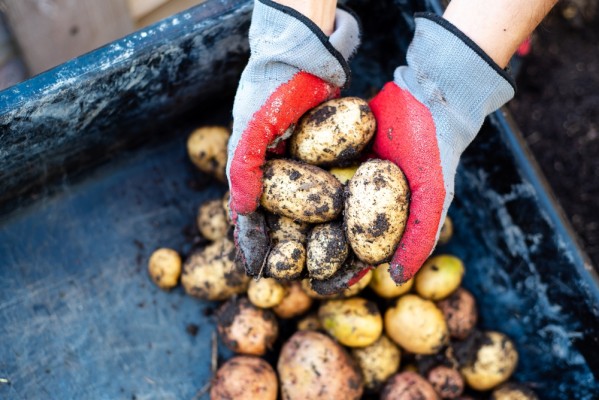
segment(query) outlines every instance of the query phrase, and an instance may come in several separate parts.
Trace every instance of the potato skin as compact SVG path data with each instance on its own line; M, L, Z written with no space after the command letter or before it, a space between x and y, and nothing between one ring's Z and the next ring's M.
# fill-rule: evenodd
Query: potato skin
M443 223L439 237L438 242L438 244L442 245L448 243L452 237L453 235L453 223L451 218L447 215L444 222Z
M206 126L194 130L188 138L187 147L188 154L192 163L202 171L224 182L226 181L226 176L225 171L227 160L227 148L230 132L227 128L220 126Z
M415 290L422 298L433 300L441 300L453 293L460 285L465 271L464 265L460 259L452 255L438 255L428 259L415 276Z
M267 162L264 167L263 192L261 198L261 205L269 211L296 220L311 223L321 223L333 220L340 214L343 206L343 187L339 181L328 172L317 167L290 160L275 159Z
M337 272L341 268L347 257L349 249L342 224L339 221L315 226L310 233L307 245L307 255L306 264L310 278L321 280L329 278Z
M313 302L312 298L310 297L302 290L300 282L294 281L286 285L286 293L282 301L278 305L273 308L273 310L278 317L284 319L292 318L303 314L309 310Z
M463 393L464 387L464 381L460 373L455 369L441 365L431 369L427 374L427 378L437 393L444 399L456 399Z
M448 297L441 301L437 302L437 307L443 312L448 328L450 336L463 341L475 328L478 318L477 306L474 298L470 292L460 287Z
M363 391L363 384L359 369L354 361L343 348L326 335L312 331L298 331L284 344L281 350L277 366L281 388L281 395L283 400L302 400L306 399L319 400L360 399Z
M204 203L198 208L197 223L198 229L203 237L211 241L215 241L225 236L229 228L229 224L226 217L225 210L222 206L222 200L216 199Z
M381 394L381 400L438 400L439 398L431 385L426 380L416 373L412 372L403 372L395 375L390 378L384 388Z
M400 350L386 335L381 335L377 341L370 345L362 348L352 348L352 355L356 360L361 369L364 379L366 389L371 390L378 390L387 379L399 370L401 354Z
M253 305L262 308L271 308L280 304L285 296L286 289L278 282L275 279L262 277L262 278L251 280L247 291L248 298Z
M324 329L332 336L342 344L349 347L362 347L370 345L376 341L381 335L383 328L383 324L382 317L375 303L359 297L354 297L349 299L337 300L332 300L322 303L318 311L319 318Z
M407 181L402 171L394 164L388 161L374 159L366 162L361 165L347 185L347 193L344 216L349 244L359 259L369 264L376 265L388 261L395 251L400 241L404 231L408 215L409 200L409 189Z
M277 377L274 370L267 362L260 358L251 356L235 356L220 367L212 381L210 395L211 400L227 400L231 399L242 400L252 400L256 399L267 400L277 400L278 386Z
M181 258L178 253L174 250L166 248L160 248L152 253L148 265L148 272L151 278L156 285L163 289L168 290L177 285L181 272Z
M340 297L347 298L355 296L368 286L371 280L373 275L373 271L369 270L359 281L355 283L351 286L343 290Z
M266 215L267 226L268 224L270 238L273 243L276 243L287 240L293 240L305 244L307 239L307 234L310 229L310 224L301 221L297 221L290 218L274 214L268 213Z
M520 384L511 383L503 384L492 392L490 400L538 400L537 396L532 390L527 387Z
M373 276L370 282L369 286L378 296L389 299L397 297L410 291L415 280L412 278L400 285L396 284L391 277L389 270L389 263L384 263L377 266L373 272Z
M374 135L376 127L375 118L366 101L355 97L346 97L328 101L311 110L301 118L290 140L290 154L295 158L313 165L321 165L342 164L357 158Z
M306 251L303 244L294 240L286 240L276 243L272 248L267 259L265 274L270 277L283 280L291 280L299 278L305 267L306 261Z

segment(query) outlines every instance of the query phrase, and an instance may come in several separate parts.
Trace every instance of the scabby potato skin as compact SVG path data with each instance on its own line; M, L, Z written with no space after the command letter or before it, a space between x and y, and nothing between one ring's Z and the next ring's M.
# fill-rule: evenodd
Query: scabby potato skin
M307 245L307 257L306 264L309 275L312 279L324 280L330 277L341 268L347 257L349 250L344 230L340 221L315 226L310 233Z
M321 223L333 220L339 215L343 207L343 187L339 181L328 172L317 167L290 160L275 159L267 162L264 167L263 192L261 198L261 205L270 212L308 223Z
M363 391L363 383L359 369L355 362L340 345L324 334L312 331L297 331L283 346L278 360L277 369L279 374L282 400L340 400L360 399Z
M229 224L226 217L225 210L222 205L222 200L218 199L203 203L198 209L197 222L198 229L203 237L211 241L215 241L225 236L229 228Z
M283 285L276 281L275 279L262 277L260 278L251 280L247 292L248 298L253 305L262 308L271 308L276 306L281 303L285 295L286 290Z
M166 248L160 248L152 253L148 265L148 271L151 278L156 285L163 289L168 290L177 285L181 272L181 258L178 253L174 250Z
M415 289L418 294L425 299L436 300L444 299L456 290L460 286L465 270L463 262L457 257L452 255L442 254L431 257L427 260L415 276Z
M490 400L538 400L537 395L530 389L520 384L511 383L503 384L493 391L491 395Z
M286 293L281 302L272 309L278 317L284 319L292 318L303 314L309 310L313 302L312 298L307 295L302 289L300 282L294 281L285 285Z
M244 293L247 289L250 278L246 275L243 267L235 262L236 249L234 243L225 237L205 247L195 251L188 257L183 266L183 271L181 282L186 292L191 295L206 300L225 300L236 294Z
M251 356L235 356L220 367L212 381L210 395L211 400L228 400L232 399L241 400L277 400L278 386L276 373L270 365L264 360L260 358Z
M319 318L324 329L332 336L342 344L349 347L363 347L373 344L380 336L383 329L383 324L382 317L375 303L359 297L348 298L350 299L336 300L330 300L322 303L318 311Z
M388 380L381 393L381 400L438 400L439 398L431 385L423 378L415 372L402 372L393 376Z
M357 360L362 372L366 389L371 390L378 390L385 381L399 369L401 354L400 350L386 335L381 335L377 341L370 345L362 348L352 348L352 356Z
M438 308L443 312L448 328L450 336L457 339L462 340L466 338L475 328L478 318L477 306L474 298L472 294L463 288L459 288L448 297L441 301L437 302Z
M226 128L221 126L206 126L194 130L189 137L187 143L187 149L190 159L201 171L210 175L224 182L226 181L226 176L225 171L227 160L227 146L230 135L230 131Z
M455 369L441 365L433 368L428 372L427 377L428 380L442 399L456 399L463 393L464 387L464 381L460 373Z
M218 310L216 315L218 332L223 342L228 348L237 353L260 356L265 354L267 350L271 348L275 341L278 335L278 324L275 315L271 310L259 308L251 304L246 297L237 299L233 298L224 303Z
M277 243L273 246L268 256L265 274L270 277L283 280L291 280L299 278L306 265L306 251L302 243L294 240L285 240Z
M342 164L356 159L372 138L376 128L375 118L366 101L355 97L346 97L327 101L304 115L299 122L290 141L290 152L293 158L315 165L323 165Z
M415 280L412 278L400 285L394 282L389 271L389 263L384 263L377 266L373 272L373 276L369 285L372 290L375 291L378 296L389 299L397 297L410 291Z
M344 216L348 240L351 247L359 259L372 265L376 265L388 261L395 251L400 241L404 231L408 215L409 200L409 189L407 181L402 171L394 164L388 161L374 159L368 161L361 165L347 185L347 193Z

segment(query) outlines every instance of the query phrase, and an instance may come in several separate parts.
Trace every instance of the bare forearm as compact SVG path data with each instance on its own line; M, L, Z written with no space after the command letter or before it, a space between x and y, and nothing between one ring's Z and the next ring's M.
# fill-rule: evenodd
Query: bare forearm
M522 41L527 38L555 4L558 0L452 0L445 12L443 17L453 24L471 39L497 63L500 67L504 68Z
M328 36L331 35L334 29L335 13L337 4L337 0L274 0L275 2L289 7L294 9L310 19Z

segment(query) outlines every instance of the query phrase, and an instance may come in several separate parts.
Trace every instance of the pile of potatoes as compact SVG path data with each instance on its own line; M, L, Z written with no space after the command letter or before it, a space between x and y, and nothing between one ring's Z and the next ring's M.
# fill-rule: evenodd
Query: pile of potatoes
M277 158L268 161L264 168L264 191L261 202L272 244L260 272L250 278L236 257L228 208L228 194L200 205L197 216L197 230L210 243L191 252L184 261L171 249L159 249L151 256L148 267L152 280L164 290L176 286L179 276L186 293L205 300L222 302L214 316L220 341L236 354L216 370L210 388L210 399L349 399L372 398L408 400L417 399L467 399L477 391L492 392L491 399L537 399L527 387L507 382L517 366L518 354L512 341L503 333L477 330L478 313L474 296L460 285L466 268L459 258L445 254L432 256L413 279L399 286L393 282L386 264L399 242L407 219L409 191L405 176L394 164L381 160L360 160L375 130L375 121L366 102L355 97L328 101L306 114L298 124L289 142L288 155L294 159ZM190 159L202 171L224 181L228 129L208 126L194 131L187 142ZM438 243L448 243L454 228L447 217ZM348 287L348 278L368 266L374 266L355 284Z

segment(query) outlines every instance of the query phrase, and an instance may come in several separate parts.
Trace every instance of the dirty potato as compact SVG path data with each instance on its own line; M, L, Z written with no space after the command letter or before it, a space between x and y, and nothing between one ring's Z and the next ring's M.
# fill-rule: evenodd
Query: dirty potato
M348 252L348 246L344 231L341 222L334 222L315 226L310 233L307 245L307 255L306 264L310 278L321 280L329 278L339 270L347 258Z
M378 296L389 299L394 298L409 292L413 285L414 279L412 278L402 284L398 285L392 278L389 271L389 263L384 263L377 266L373 273L373 275L369 286Z
M310 228L309 224L301 221L297 221L290 218L274 214L268 213L266 215L267 226L268 224L270 238L273 243L276 243L287 240L293 240L305 244L307 238L307 234Z
M422 298L433 300L441 300L453 293L460 285L465 271L464 265L460 259L452 255L440 255L429 258L415 276L415 290Z
M181 272L181 258L178 253L174 250L166 248L160 248L152 253L148 265L148 271L151 278L156 285L163 289L170 289L177 285Z
M251 356L235 356L220 367L211 383L210 396L211 400L227 400L231 399L242 400L252 400L256 399L267 400L277 400L278 386L276 373L270 365L264 360L260 358Z
M187 151L191 160L201 171L210 175L224 182L226 179L225 171L227 159L227 144L230 136L230 132L227 128L220 126L207 126L196 129L192 132L187 141Z
M339 342L344 345L350 347L362 347L370 345L376 341L381 335L383 328L383 320L376 304L363 298L357 297L340 300L330 300L322 303L318 311L319 318L324 329Z
M433 387L421 376L414 372L402 372L393 376L388 380L381 393L380 400L437 400L439 399Z
M312 223L321 223L333 220L339 215L343 207L343 187L339 181L328 172L317 167L290 160L275 159L267 162L264 167L263 192L261 198L261 205L270 212L288 217L294 220Z
M317 313L311 313L298 321L297 326L297 330L300 331L306 330L313 331L318 331L323 329L319 319Z
M306 251L303 244L295 240L285 240L277 243L273 246L267 258L265 275L274 278L284 280L293 280L299 278L306 264Z
M340 297L345 298L353 297L359 293L368 286L372 278L373 274L373 270L369 270L360 280L344 290L343 291Z
M460 373L455 369L442 365L432 368L427 375L427 379L442 399L456 399L463 393L464 387L464 381Z
M211 241L215 241L225 236L229 228L229 224L226 217L225 210L222 206L222 200L216 199L204 203L199 207L197 217L197 223L198 229L203 237Z
M367 161L359 167L355 175L348 183L344 214L349 244L359 259L367 263L375 265L385 262L392 256L403 234L408 214L409 187L403 172L392 162L374 159Z
M538 400L537 395L529 388L520 384L512 383L503 384L493 391L491 395L490 400Z
M280 382L282 400L302 400L306 399L315 400L342 400L360 399L363 391L363 384L359 369L354 361L341 346L325 335L314 331L298 331L284 344L281 350L277 366Z
M301 283L302 287L302 288L307 295L313 299L321 300L326 299L330 299L335 298L338 294L323 295L317 292L313 289L311 280L309 279L302 279ZM315 280L314 282L320 282Z
M278 317L284 319L292 318L303 314L309 310L312 304L313 300L302 290L300 282L295 281L285 285L286 291L285 296L279 304L272 309Z
M468 291L462 288L459 288L448 297L441 301L437 302L437 307L443 312L448 328L450 336L457 339L462 340L466 338L474 329L478 318L478 314L475 299Z
M252 279L249 284L247 292L248 298L253 305L262 308L271 308L280 304L285 296L286 289L278 282L274 278L264 278Z
M378 340L366 347L352 349L352 356L356 359L361 370L364 380L365 388L372 391L379 389L385 381L399 369L401 354L400 350L386 335L381 335Z

